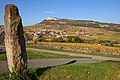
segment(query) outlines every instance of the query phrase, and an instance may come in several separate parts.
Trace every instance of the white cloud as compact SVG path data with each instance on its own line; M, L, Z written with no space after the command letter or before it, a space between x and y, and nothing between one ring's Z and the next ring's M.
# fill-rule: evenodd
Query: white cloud
M52 14L57 13L53 11L46 11L43 13L47 13Z

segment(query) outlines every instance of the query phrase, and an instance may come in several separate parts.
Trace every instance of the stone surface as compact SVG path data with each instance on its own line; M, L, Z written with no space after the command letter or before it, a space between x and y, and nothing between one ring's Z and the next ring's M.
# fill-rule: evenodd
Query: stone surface
M23 27L21 18L19 14L19 12L17 6L16 6L12 4L9 4L5 6L5 10L4 23L5 40L5 44L7 57L8 65L9 69L11 72L23 69L24 68L27 66L27 60L26 51L25 40L23 34Z

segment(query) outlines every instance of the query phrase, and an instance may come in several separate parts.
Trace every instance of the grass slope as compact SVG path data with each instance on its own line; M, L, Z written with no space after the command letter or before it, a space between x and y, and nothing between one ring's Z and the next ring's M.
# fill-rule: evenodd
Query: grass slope
M34 68L30 68L29 70L29 74L30 72L29 76L31 79L32 80L120 80L120 62L105 61L103 62L87 63L78 63L67 65L58 66L52 67ZM8 80L9 78L9 73L0 73L0 80Z
M98 63L78 63L70 65L61 66L50 69L46 71L45 71L43 75L39 77L39 80L120 80L120 63L118 62L119 63L115 62L100 62Z
M120 62L106 61L102 62L88 63L78 63L67 65L58 66L54 67L49 67L37 68L39 67L35 68L31 68L29 69L30 73L31 80L120 80ZM9 73L0 73L0 80L8 80Z

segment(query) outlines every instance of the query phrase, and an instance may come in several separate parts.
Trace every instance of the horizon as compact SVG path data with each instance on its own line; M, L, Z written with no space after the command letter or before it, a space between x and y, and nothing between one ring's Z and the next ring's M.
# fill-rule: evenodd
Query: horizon
M21 0L17 1L7 0L0 0L0 18L0 25L3 25L4 23L4 8L6 4L15 4L18 8L20 13L21 19L22 17L22 22L24 26L32 25L38 23L40 23L46 17L53 17L69 19L76 20L89 20L101 22L106 23L111 23L120 24L120 16L119 18L120 10L119 12L120 7L119 2L120 4L120 0L97 0L99 1L93 0L75 0L62 0L58 1L54 0L50 1L44 0L29 1L27 0L25 1Z

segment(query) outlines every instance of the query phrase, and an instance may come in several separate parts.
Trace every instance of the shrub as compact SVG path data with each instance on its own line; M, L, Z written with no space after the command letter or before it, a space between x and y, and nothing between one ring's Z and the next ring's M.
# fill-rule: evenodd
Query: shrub
M67 39L68 37L68 42L71 43L71 42L74 43L83 43L85 41L81 39L77 36L68 36Z

